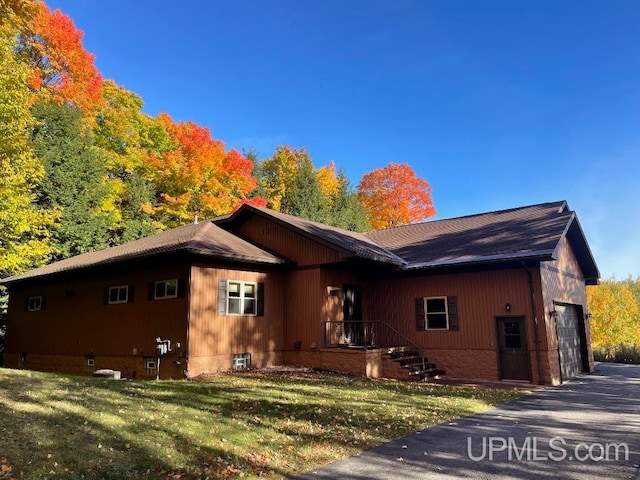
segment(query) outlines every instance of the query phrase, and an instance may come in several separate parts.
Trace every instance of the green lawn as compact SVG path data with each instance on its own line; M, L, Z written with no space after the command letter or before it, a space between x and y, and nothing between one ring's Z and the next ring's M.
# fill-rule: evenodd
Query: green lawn
M383 381L321 373L248 373L218 376L203 382L173 381L120 381L0 369L0 479L159 478L283 477L352 455L367 448L421 429L509 401L523 394L519 391L455 387L421 383Z

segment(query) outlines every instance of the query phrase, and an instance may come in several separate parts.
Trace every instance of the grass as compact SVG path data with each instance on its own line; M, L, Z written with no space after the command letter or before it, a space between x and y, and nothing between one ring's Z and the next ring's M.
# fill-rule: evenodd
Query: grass
M0 369L0 411L4 413L0 426L0 479L71 479L94 478L116 479L137 478L164 479L285 477L351 455L378 444L442 422L481 411L521 396L523 392L376 380L321 373L248 373L218 376L202 382L174 381L118 381L4 369Z

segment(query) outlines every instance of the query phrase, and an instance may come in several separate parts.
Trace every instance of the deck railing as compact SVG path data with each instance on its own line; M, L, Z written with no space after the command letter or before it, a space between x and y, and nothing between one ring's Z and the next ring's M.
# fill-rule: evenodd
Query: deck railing
M400 332L384 321L324 321L324 325L325 347L353 347L376 348L409 347L419 352L424 366L424 358L423 349L417 345Z

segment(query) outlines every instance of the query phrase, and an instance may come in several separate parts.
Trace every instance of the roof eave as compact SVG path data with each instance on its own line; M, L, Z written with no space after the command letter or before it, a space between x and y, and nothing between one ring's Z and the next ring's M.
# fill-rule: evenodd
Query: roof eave
M540 250L525 253L521 252L510 254L484 255L484 256L457 258L440 260L429 262L423 262L405 265L404 270L409 271L423 269L449 267L453 267L493 263L500 263L526 260L545 261L553 260L553 250Z

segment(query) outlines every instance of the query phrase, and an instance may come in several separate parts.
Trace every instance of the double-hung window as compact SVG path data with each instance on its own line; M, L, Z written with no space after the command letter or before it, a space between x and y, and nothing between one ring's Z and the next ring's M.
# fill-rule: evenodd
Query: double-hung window
M426 328L427 329L448 329L448 317L446 297L432 297L430 298L425 298Z
M168 279L170 280L155 281L154 299L158 299L177 298L178 292L178 279Z
M456 296L440 296L436 297L424 297L415 299L417 328L419 330L458 330L458 308Z
M264 316L264 284L262 283L233 280L219 280L218 315L241 316Z
M232 315L256 315L257 299L257 284L249 282L228 281L227 286L227 299L228 303L227 308L227 314Z
M120 286L109 287L108 299L108 303L111 304L127 303L129 300L129 285L122 285Z

